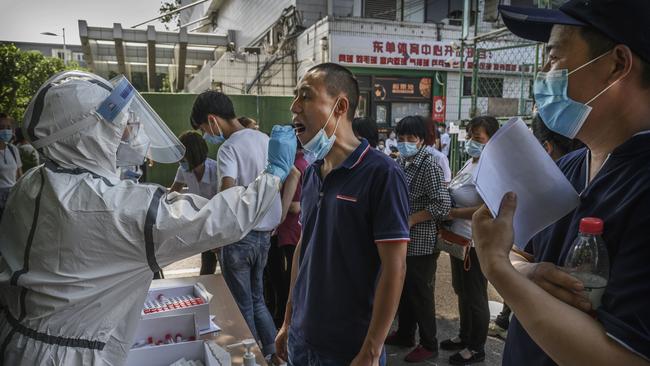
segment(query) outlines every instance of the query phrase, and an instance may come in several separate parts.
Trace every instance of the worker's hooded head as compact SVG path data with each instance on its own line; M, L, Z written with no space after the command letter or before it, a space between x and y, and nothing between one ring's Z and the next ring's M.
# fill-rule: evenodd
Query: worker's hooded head
M110 81L93 74L77 71L65 71L54 76L44 83L30 102L24 118L23 129L30 142L38 149L45 158L66 169L84 169L103 177L111 179L119 179L118 166L141 165L146 157L158 162L171 163L180 160L184 154L184 147L123 75Z

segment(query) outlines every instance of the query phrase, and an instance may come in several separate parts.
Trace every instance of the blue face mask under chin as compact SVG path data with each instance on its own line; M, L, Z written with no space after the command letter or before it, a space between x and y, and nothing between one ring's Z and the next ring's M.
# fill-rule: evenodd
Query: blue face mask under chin
M571 71L564 69L538 73L534 85L534 97L537 107L539 116L550 130L571 139L575 138L583 125L592 109L589 105L592 102L620 80L620 79L609 85L595 96L585 103L578 102L572 99L568 95L568 79L569 75L589 65L609 53L609 51Z
M312 139L303 145L303 148L305 152L304 156L308 163L313 163L314 161L321 160L329 153L336 139L335 131L338 128L339 118L337 118L334 131L330 137L327 137L327 133L325 132L325 128L328 124L338 103L339 99L338 97L325 123Z
M219 125L217 124L216 124L220 134L219 135L215 135L209 122L208 121L208 126L210 129L211 134L205 133L204 133L203 137L205 141L211 144L218 145L223 143L227 139L223 136L223 132L220 129Z

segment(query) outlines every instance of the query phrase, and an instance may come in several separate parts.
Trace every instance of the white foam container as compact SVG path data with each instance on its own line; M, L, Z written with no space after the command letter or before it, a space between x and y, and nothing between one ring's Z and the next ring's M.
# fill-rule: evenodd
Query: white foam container
M230 355L224 350L217 346L215 348L219 361L214 355L207 343L198 339L199 333L195 313L171 315L167 314L140 320L134 337L135 341L145 340L150 336L154 338L154 342L165 339L166 334L171 334L175 342L175 334L180 334L186 339L193 335L198 340L131 349L128 354L125 366L138 366L142 365L155 366L167 366L182 358L188 360L201 360L205 366L230 366Z
M150 313L146 314L142 311L141 316L142 319L148 319L183 314L194 314L196 319L198 330L205 330L210 328L210 322L209 305L212 295L206 291L200 283L193 285L170 287L161 287L150 289L144 302L152 301L156 301L157 297L161 294L168 298L187 296L195 297L199 297L205 300L203 304L197 305L154 313Z
M196 341L162 345L153 347L133 349L129 353L125 366L140 366L144 365L151 366L168 366L173 363L182 358L189 360L201 360L205 366L218 366L222 364L213 356L206 343L201 340Z
M159 340L165 341L165 337L168 333L172 336L174 341L176 341L176 334L181 334L183 338L187 340L192 335L196 341L199 339L199 332L195 314L189 314L168 314L161 316L151 318L141 319L135 332L134 343L140 341L146 341L149 336L153 337L154 343Z

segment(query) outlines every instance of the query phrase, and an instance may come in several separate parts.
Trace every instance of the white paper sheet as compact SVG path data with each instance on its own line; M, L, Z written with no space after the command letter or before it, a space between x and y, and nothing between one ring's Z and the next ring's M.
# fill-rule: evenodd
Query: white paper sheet
M504 194L513 190L517 195L517 207L514 220L515 245L522 250L533 236L574 209L579 204L579 196L573 187L520 118L513 118L502 127L491 138L482 152L476 175L476 186L480 195L493 215L497 214Z

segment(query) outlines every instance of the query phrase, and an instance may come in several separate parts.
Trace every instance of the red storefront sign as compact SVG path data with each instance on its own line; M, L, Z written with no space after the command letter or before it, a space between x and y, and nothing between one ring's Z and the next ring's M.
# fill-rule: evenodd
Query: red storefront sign
M432 119L437 122L445 122L446 108L446 100L445 96L434 96L433 98Z

